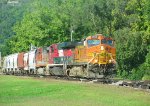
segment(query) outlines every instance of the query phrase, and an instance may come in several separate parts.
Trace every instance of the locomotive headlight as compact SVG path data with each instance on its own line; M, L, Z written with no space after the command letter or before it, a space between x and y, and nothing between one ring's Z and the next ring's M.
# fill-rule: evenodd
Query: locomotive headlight
M99 47L102 49L100 50L104 50L104 46Z
M95 58L94 63L97 63L99 61L96 59Z
M109 60L109 63L112 63L112 60Z

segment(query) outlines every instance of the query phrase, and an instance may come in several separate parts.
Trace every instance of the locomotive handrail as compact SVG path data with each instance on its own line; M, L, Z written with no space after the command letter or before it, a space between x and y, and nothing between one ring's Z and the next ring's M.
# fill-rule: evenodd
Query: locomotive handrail
M114 58L113 59L112 53L109 53L111 58L114 64L115 63L116 64L117 63Z
M87 63L89 64L92 60L96 58L96 56L100 53L96 53L96 55Z

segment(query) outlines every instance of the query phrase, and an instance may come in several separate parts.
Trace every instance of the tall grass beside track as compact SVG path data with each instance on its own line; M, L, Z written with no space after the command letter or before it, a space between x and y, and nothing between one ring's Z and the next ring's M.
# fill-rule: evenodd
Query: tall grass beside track
M0 106L150 106L150 95L148 92L137 90L132 89L134 88L127 88L108 85L94 84L75 82L71 82L56 80L41 78L42 79L25 77L9 76L0 75Z

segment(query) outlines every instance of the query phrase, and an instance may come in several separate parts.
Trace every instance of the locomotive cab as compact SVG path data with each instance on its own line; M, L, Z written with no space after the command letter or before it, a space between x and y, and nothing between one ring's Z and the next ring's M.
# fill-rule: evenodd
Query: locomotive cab
M103 64L114 63L115 61L115 53L116 55L115 51L116 52L114 47L114 43L112 39L112 38L101 36L103 35L99 34L98 35L87 37L88 38L84 41L86 42L84 43L87 50L87 54L89 57L89 59L93 57L93 60L91 60L91 63L96 64L100 64L98 65Z

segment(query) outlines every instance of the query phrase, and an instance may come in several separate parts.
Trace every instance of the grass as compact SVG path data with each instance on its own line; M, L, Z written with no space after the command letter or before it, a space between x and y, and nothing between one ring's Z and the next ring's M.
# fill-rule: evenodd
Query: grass
M136 90L129 88L119 87L108 85L93 84L76 82L71 82L56 80L40 78L19 77L15 76L8 76L0 75L0 106L150 106L150 95L148 92Z

